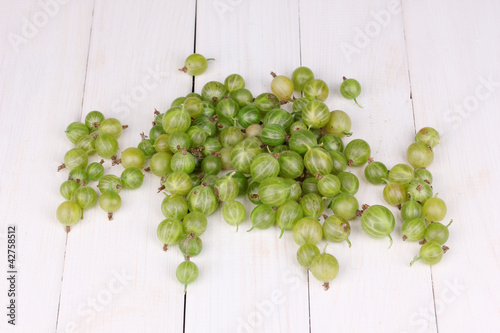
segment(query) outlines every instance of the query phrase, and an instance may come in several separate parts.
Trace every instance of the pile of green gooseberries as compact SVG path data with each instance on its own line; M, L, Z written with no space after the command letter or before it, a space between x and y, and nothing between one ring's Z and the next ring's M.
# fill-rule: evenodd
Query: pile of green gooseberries
M78 145L65 156L65 165L70 171L81 170L64 187L61 192L67 200L58 209L57 216L60 222L68 226L75 224L82 217L82 211L95 205L97 198L95 194L93 204L75 193L91 180L99 180L98 187L102 194L99 200L102 208L111 214L121 205L119 194L122 187L132 189L140 187L143 179L142 169L160 178L159 191L165 194L160 208L164 218L157 227L157 236L164 251L177 244L185 259L177 268L176 277L185 287L197 279L200 271L192 259L204 248L201 238L208 226L207 218L221 207L224 221L238 231L248 217L251 224L247 231L280 228L280 238L289 231L298 247L297 261L323 283L326 291L339 272L339 261L332 255L317 247L322 240L350 245L351 222L359 217L364 231L373 238L390 238L396 224L394 214L383 205L360 205L356 197L360 184L359 179L348 168L365 166L364 173L368 182L375 185L385 184L383 194L387 204L401 207L404 241L426 240L416 259L428 264L436 264L442 257L443 245L448 238L448 228L440 225L446 214L446 204L432 193L432 175L426 168L433 161L433 150L439 141L439 134L430 127L417 132L416 142L409 147L407 155L410 165L398 164L389 171L383 163L373 161L371 148L367 141L357 138L345 144L343 138L351 135L351 117L342 110L331 110L324 102L329 95L329 86L305 66L294 70L290 78L272 73L271 91L254 96L245 86L245 80L238 74L231 74L223 82L211 81L203 86L200 93L192 92L183 97L175 98L166 112L155 111L151 129L148 134L141 133L142 140L137 147L126 148L117 159L118 144L114 140L121 131L101 128L106 120L97 116L96 110L88 114L85 123L72 123L66 132L71 141ZM104 158L112 158L113 164L121 163L125 169L121 176L105 175L101 163L92 163L87 168L88 156L95 152ZM207 68L207 59L197 53L187 57L183 70L192 76L202 74ZM357 80L345 78L340 87L341 95L356 102L362 88ZM249 213L238 198L245 197L256 206ZM334 214L326 215L324 209L329 209ZM85 135L91 138L79 144ZM108 143L96 143L104 137Z
M113 215L121 206L121 198L119 194L122 189L137 189L142 185L144 175L141 170L146 159L142 150L138 148L128 148L122 152L120 160L116 156L119 150L118 140L122 134L123 129L128 127L115 118L107 118L99 111L92 111L87 114L84 122L74 122L69 124L65 132L67 137L76 147L69 150L64 157L64 163L57 170L69 169L69 178L60 185L60 193L66 201L60 204L57 210L56 215L59 222L66 226L66 232L70 231L71 227L83 219L83 212L95 206L98 202L100 207L108 214L108 219L112 221ZM123 164L124 170L119 177L112 174L105 174L104 159L111 159L112 165ZM91 186L93 182L97 182L97 188L102 195L98 196L97 191ZM89 159L96 155L101 160L89 163Z
M384 184L383 196L388 205L397 206L400 210L403 223L401 227L404 241L419 241L422 246L419 253L410 264L418 260L430 265L434 265L441 261L443 254L449 249L445 244L449 237L449 227L451 222L447 225L442 224L447 212L446 202L437 196L437 192L434 196L432 184L433 180L432 174L427 168L434 160L434 149L439 143L439 133L434 129L426 126L418 131L415 137L415 142L410 145L407 150L407 159L409 164L402 163L394 166L389 171L383 163L370 161L364 171L365 176L367 181L375 185Z

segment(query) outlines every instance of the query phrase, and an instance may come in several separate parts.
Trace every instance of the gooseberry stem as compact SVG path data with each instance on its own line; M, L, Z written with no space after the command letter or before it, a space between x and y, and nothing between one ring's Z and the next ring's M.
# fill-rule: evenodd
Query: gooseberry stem
M349 247L350 249L351 247L351 243L349 239L347 237L346 242L348 243Z
M415 256L413 260L410 262L410 266L411 266L417 261L421 259L421 257L419 256Z
M281 232L279 238L280 239L281 239L284 233L285 229L285 227L283 227L281 228Z
M353 98L353 99L357 105L361 108L364 108L357 102L356 98Z
M390 240L390 246L387 248L390 249L391 248L393 244L393 240L390 234L388 236Z
M453 222L453 220L452 218L448 225L446 225L447 229Z
M71 229L71 227L70 226L66 226L66 232L69 233Z

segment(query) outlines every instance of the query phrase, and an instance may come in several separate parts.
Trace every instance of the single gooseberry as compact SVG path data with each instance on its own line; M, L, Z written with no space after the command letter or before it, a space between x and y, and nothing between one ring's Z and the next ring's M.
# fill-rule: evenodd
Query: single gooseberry
M118 151L119 147L117 139L112 135L108 134L99 134L95 141L95 147L97 154L103 158L110 158L116 155Z
M123 184L120 178L114 175L110 174L107 175L103 176L102 176L99 181L97 186L101 193L108 192L106 191L111 191L116 193L120 192L123 186Z
M82 185L73 180L67 180L61 184L60 189L60 193L64 198L68 200L72 200L73 195L75 191Z
M331 173L333 169L333 162L331 157L329 153L325 149L321 148L312 148L307 151L304 157L304 164L307 169L314 175L323 175L321 176L327 175Z
M359 209L359 204L357 199L351 194L341 193L335 197L330 205L330 209L334 212L334 214L339 216L347 220L351 220L355 218Z
M372 205L363 211L361 218L361 225L364 231L370 236L374 238L380 238L389 237L390 241L389 249L392 246L393 242L392 238L390 234L394 229L395 225L395 220L394 216L390 210L384 206L380 205Z
M163 214L166 218L173 218L178 220L182 220L186 216L188 212L188 206L186 200L182 196L178 195L173 195L169 196L167 195L163 200L161 204L161 210Z
M280 165L277 159L271 155L266 153L261 153L255 157L251 163L250 170L253 179L258 182L262 182L263 180L278 176L280 169Z
M423 209L422 204L410 198L410 200L404 203L401 208L401 216L404 222L405 221L417 218L423 218Z
M433 193L432 187L425 182L426 181L418 180L413 180L407 187L407 191L408 197L416 201L420 202L424 202L428 199L432 197Z
M99 161L101 162L96 162L90 163L87 167L87 173L91 181L96 181L100 179L104 174L105 171L103 166L104 160Z
M270 206L261 204L255 207L252 211L250 217L252 225L252 228L247 231L251 231L255 228L263 230L268 229L275 224L275 211Z
M387 179L388 175L388 170L386 166L382 163L380 162L372 162L368 161L369 164L365 167L364 173L366 180L370 183L374 185L378 185L384 183L384 179Z
M316 219L320 217L323 213L324 209L324 202L321 196L315 193L310 193L303 196L300 201L301 206L305 217L311 217Z
M280 239L283 235L285 230L291 230L299 220L303 218L304 214L301 206L295 201L290 201L290 200L279 206L276 212L276 222L277 226L281 228Z
M120 159L121 159L121 163L124 168L134 167L139 169L143 167L145 161L145 157L143 152L138 148L132 147L125 149L122 153Z
M424 238L424 236L426 228L424 220L421 218L414 218L405 221L402 226L403 241L409 240L410 241L418 241Z
M324 127L324 131L329 134L334 134L341 138L352 135L352 133L350 132L352 124L351 123L351 118L343 111L339 110L335 110L330 113L330 117L327 124Z
M289 100L294 90L294 85L291 79L287 77L282 75L278 75L278 76L273 72L271 72L273 79L271 83L271 89L274 94L281 100L285 101Z
M299 248L297 252L297 259L300 265L304 267L305 268L310 268L311 265L313 260L316 256L320 254L320 252L317 246L315 245L306 243L299 247Z
M304 92L304 96L310 100L316 100L325 101L329 94L329 90L328 86L323 80L317 79L312 79L305 84L303 92Z
M331 198L338 194L341 189L342 185L341 180L336 176L332 174L330 174L323 176L318 182L318 191L319 191L321 195Z
M436 196L426 200L423 206L423 212L425 217L426 215L426 220L430 222L439 222L443 220L447 212L447 208L445 202L441 199L436 197L437 193Z
M337 175L337 176L341 184L340 192L343 193L351 194L353 195L357 193L359 188L359 180L356 175L350 172L342 172Z
M286 202L289 197L290 193L287 183L284 182L283 178L277 177L270 177L263 180L260 184L258 190L259 197L262 202L266 205L273 207L277 207L281 205Z
M105 119L104 115L99 111L90 111L86 116L85 120L85 124L90 131L96 130Z
M184 284L184 293L186 293L187 285L194 282L198 278L199 272L198 268L194 262L187 260L179 264L179 265L176 270L176 276L179 282L183 284Z
M436 147L439 143L440 141L440 137L438 132L434 129L430 127L424 127L417 132L415 139L416 142L424 143L426 145L431 147L432 148Z
M425 144L420 142L416 142L411 144L408 148L407 153L407 158L409 163L415 168L425 168L431 165L433 161L434 157L434 153L431 147Z
M432 265L436 264L440 262L444 253L442 245L434 241L430 241L423 244L419 251L419 255L414 257L414 258L410 264L411 267L416 261L420 260L424 263L428 265Z
M225 203L222 210L223 217L226 222L231 225L236 226L236 232L237 232L241 223L245 220L246 216L246 212L245 208L241 202L233 200L230 200Z
M193 233L188 233L190 234L185 234L180 238L179 243L179 248L186 258L187 257L193 257L198 255L201 251L203 247L203 245L201 239Z
M351 79L346 79L346 77L343 77L343 81L340 87L340 91L343 97L347 98L348 99L353 99L358 106L363 107L357 102L356 98L360 95L361 91L361 87L359 82L357 80L350 78Z
M203 74L206 70L208 66L208 61L211 60L215 60L212 58L206 58L202 55L197 53L193 53L186 58L184 63L184 67L178 70L184 72L190 75L195 76Z
M328 106L320 100L313 100L304 107L302 111L302 121L310 128L321 128L327 124L330 118L330 112Z
M339 270L339 264L337 260L334 256L323 251L323 253L316 256L313 260L310 268L311 272L316 279L324 283L323 286L326 292L329 288L329 282L335 278L338 274ZM326 245L325 248L326 251Z
M73 122L66 128L65 133L68 138L72 143L76 144L79 140L80 138L89 134L89 128L84 124L80 122Z
M75 191L74 194L73 198L76 203L84 210L89 209L95 206L97 202L97 196L96 192L92 187L86 186L82 186Z
M346 241L351 248L351 243L348 237L350 236L351 228L349 222L345 219L339 216L333 215L327 217L323 224L323 232L325 239L334 242L341 242Z
M107 118L100 124L99 129L100 133L103 134L111 135L118 139L120 138L122 134L123 128L127 128L129 126L123 126L119 120L115 118Z
M409 184L415 177L414 171L412 167L406 164L397 164L390 170L388 176L388 180L391 182L397 183L405 185L405 184Z
M237 74L232 74L228 76L227 76L224 82L224 86L225 86L228 92L234 92L245 87L245 81L243 77L241 75Z
M104 192L103 192L99 199L99 204L102 209L103 210L108 213L108 219L111 220L113 219L113 213L117 211L121 206L122 200L121 202L121 198L118 193L117 193L113 191L106 191Z
M314 74L308 67L302 66L295 69L292 74L292 80L295 90L299 91L303 91L306 84L310 81L314 79Z
M427 242L434 241L442 245L448 240L449 236L449 226L452 224L453 220L451 220L448 225L444 225L438 222L433 222L428 225L425 230L425 234L424 237Z
M191 212L194 211L200 212L207 216L211 215L219 206L218 199L216 196L212 187L200 185L193 188L191 190L187 196L188 207Z
M66 232L70 232L70 227L79 222L82 217L83 212L81 207L76 203L72 201L65 201L59 205L56 212L56 216L59 222L66 226Z
M242 108L250 104L253 100L253 96L251 92L247 89L243 88L231 92L231 97L237 102L241 109Z
M383 193L384 200L390 205L397 206L401 205L407 201L407 192L405 188L402 184L398 183L389 182L384 188Z
M184 218L182 222L183 230L184 233L193 233L198 236L201 236L205 231L207 227L207 219L205 215L199 212L189 212Z
M365 141L361 139L355 139L348 143L345 148L344 153L348 162L348 166L360 166L366 163L371 154L371 150L369 144Z
M177 219L173 218L166 218L158 225L157 230L157 236L163 245L164 244L163 248L164 252L168 250L168 245L173 245L178 243L183 233L183 229L181 223Z

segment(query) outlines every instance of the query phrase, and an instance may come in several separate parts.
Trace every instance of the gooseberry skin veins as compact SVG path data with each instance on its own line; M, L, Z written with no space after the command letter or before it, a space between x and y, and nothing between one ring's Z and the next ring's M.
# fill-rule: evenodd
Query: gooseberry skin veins
M65 201L59 205L56 212L56 216L59 222L68 227L69 227L79 222L82 216L83 211L81 207L76 203L72 201Z
M299 247L298 251L297 252L297 260L302 267L306 268L310 268L311 265L313 260L316 256L320 254L320 252L317 246L312 244L306 243Z
M353 99L358 106L363 107L357 102L356 98L360 95L361 91L361 87L360 83L356 80L351 78L347 80L344 76L344 80L342 83L340 87L340 91L343 97L347 98L348 99Z
M189 55L186 59L184 64L184 68L180 69L180 70L185 72L190 75L195 76L203 74L206 70L208 66L207 60L203 55L196 53Z
M199 273L199 270L195 263L191 262L193 261L186 260L180 264L179 265L176 270L176 276L179 282L183 284L184 284L184 293L186 293L187 285L194 282L198 277Z

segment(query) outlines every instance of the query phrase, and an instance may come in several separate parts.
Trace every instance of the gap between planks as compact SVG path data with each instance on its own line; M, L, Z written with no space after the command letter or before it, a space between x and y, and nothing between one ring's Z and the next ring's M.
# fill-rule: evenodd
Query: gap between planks
M80 118L81 120L83 117L83 106L85 97L85 93L87 80L88 68L91 42L92 38L92 31L94 19L95 1L94 0L92 8L91 21L89 33L89 39L87 51L87 55L84 80L83 84L82 95ZM58 331L59 327L58 328L59 322L60 310L62 293L63 289L64 277L66 257L66 254L68 246L69 233L67 231L66 235L64 251L62 271L61 280L61 284L58 301L58 305L56 321L56 332Z
M415 134L416 136L416 121L414 103L412 94L411 75L409 63L407 36L406 33L405 22L404 7L403 0L401 0L401 5L403 33L405 50L407 62L408 78L410 93L409 95L413 117L413 122ZM430 274L431 286L433 301L433 305L434 315L436 326L436 332L439 333L439 329L436 308L436 300L434 287L432 267L430 265L429 270Z
M197 24L198 0L195 0L194 21L194 33L193 40L194 38L193 49L193 53L196 53L196 46L197 38L196 40L197 30ZM184 295L183 314L183 333L185 333L186 325L187 294L187 290L186 290ZM195 91L195 76L193 76L192 83L192 93L196 92Z

